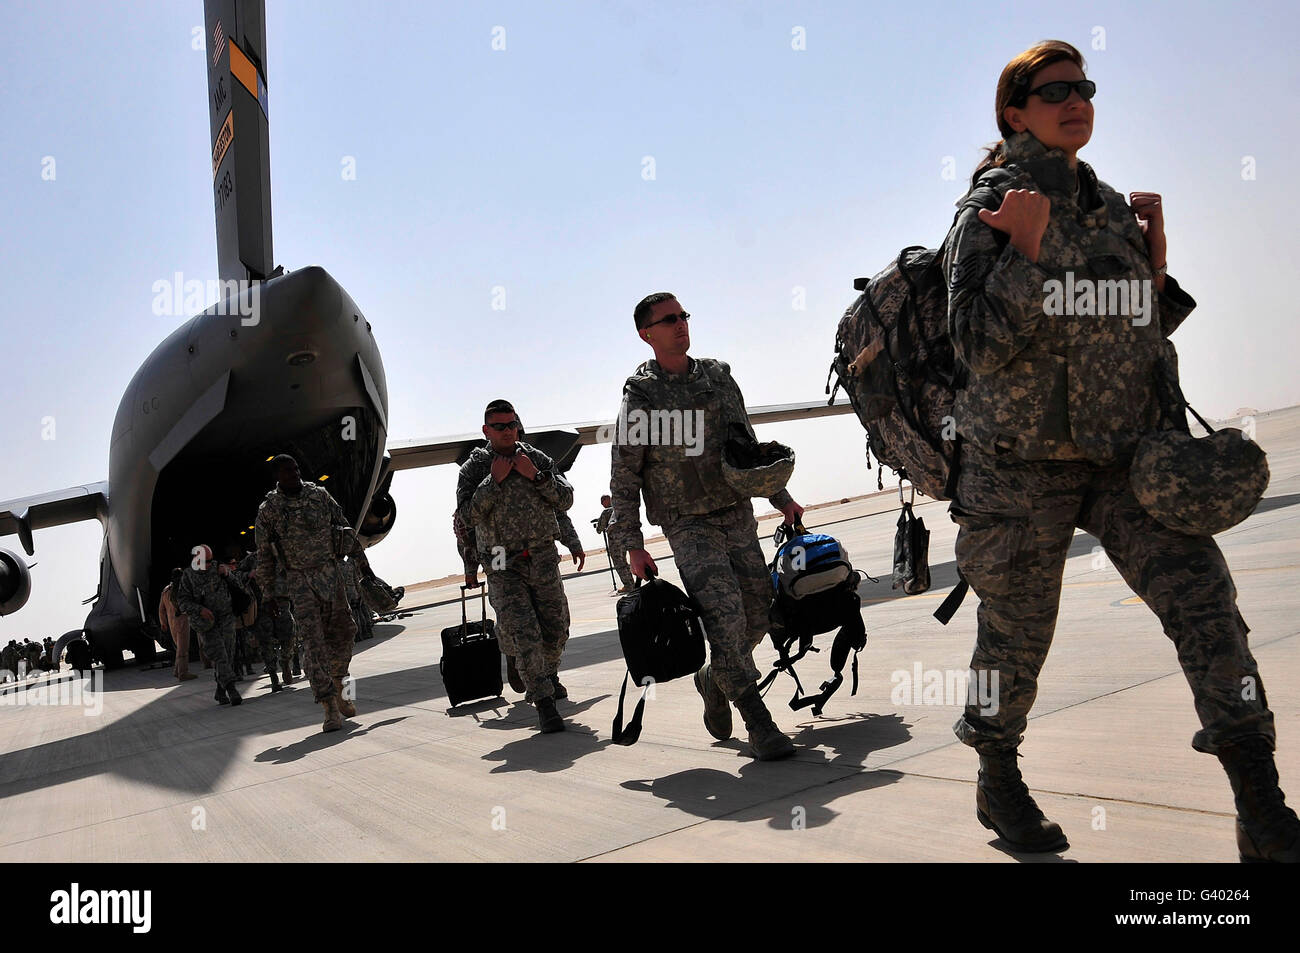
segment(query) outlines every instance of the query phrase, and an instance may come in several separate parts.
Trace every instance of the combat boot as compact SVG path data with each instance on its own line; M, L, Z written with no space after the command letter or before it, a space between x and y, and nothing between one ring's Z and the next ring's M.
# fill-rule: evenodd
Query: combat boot
M225 687L218 683L215 690L214 699L219 705L224 705L229 704L229 698L226 692Z
M565 725L561 717L558 713L553 698L538 699L535 703L539 718L539 725L542 733L550 733L561 732L565 730Z
M1046 819L1030 795L1018 767L1016 749L1001 751L980 752L976 795L978 820L986 828L994 831L1010 846L1020 852L1051 852L1068 848L1068 841L1059 825Z
M760 761L778 760L795 754L793 742L775 724L758 690L757 685L750 685L735 703L748 732L748 738L753 757Z
M270 666L267 670L271 681L271 689L272 693L280 692L282 689L274 666Z
M515 657L507 654L507 675L508 681L512 689L521 694L526 693L526 686L517 669Z
M226 686L226 690L231 706L239 706L242 702L242 697L237 690L236 683L233 681Z
M702 697L704 704L703 721L711 736L718 740L728 740L733 734L733 724L730 705L725 695L712 678L710 665L706 663L694 676L695 687Z
M325 709L326 716L322 726L322 732L328 732L340 730L343 726L343 718L338 706L336 696L331 696L319 702Z
M290 670L290 665L288 661L282 663L281 669L284 685L290 685L296 680Z
M1237 811L1236 836L1240 860L1246 863L1276 862L1295 863L1300 859L1300 821L1294 811L1285 804L1274 761L1271 742L1261 736L1251 736L1221 746L1218 756L1226 771L1232 787Z
M341 715L347 718L355 717L357 713L354 703L345 696L344 691L344 680L340 678L333 679L336 690L336 702Z

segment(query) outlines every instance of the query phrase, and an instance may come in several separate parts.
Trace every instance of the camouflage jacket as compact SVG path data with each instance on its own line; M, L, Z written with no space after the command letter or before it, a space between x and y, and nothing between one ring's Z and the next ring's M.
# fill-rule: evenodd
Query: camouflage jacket
M459 511L453 511L453 530L456 540L458 552L462 561L465 576L475 576L480 566L477 550L476 536L474 528L465 524L462 520Z
M566 479L554 471L554 463L547 454L521 441L517 445L539 471L540 480L530 481L513 469L499 485L491 477L492 451L485 447L476 448L460 470L457 491L457 511L465 525L474 527L479 561L486 567L493 567L492 556L497 547L508 558L534 546L551 544L562 535L557 515L569 509L573 501L573 489ZM573 533L571 522L567 531Z
M607 531L613 516L614 511L612 505L603 509L599 517L595 522L595 529L597 533L603 534Z
M958 433L990 454L1007 449L1024 459L1087 460L1104 464L1126 457L1158 420L1155 365L1172 350L1166 339L1196 305L1169 277L1162 293L1154 290L1152 267L1139 226L1123 196L1099 181L1084 161L1071 171L1061 149L1049 150L1027 132L1010 137L1004 145L1012 178L995 186L999 198L1011 189L1034 189L1051 199L1051 215L1036 264L1008 243L1000 248L992 228L978 220L978 207L962 211L946 243L943 265L949 280L949 327L958 359L969 371L966 387L958 393L954 409Z
M297 497L284 494L277 487L271 490L259 507L255 523L257 547L257 578L262 582L270 575L310 572L335 563L341 555L363 554L364 550L341 508L327 490L311 482L304 482Z
M235 616L228 581L248 595L235 572L222 577L213 563L208 569L200 571L188 566L183 570L179 588L174 594L177 609L189 619L192 631L205 632L228 618L235 622ZM206 621L200 611L205 608L212 612L214 621Z
M714 512L748 500L723 480L722 454L730 423L740 423L753 435L741 392L725 362L704 358L690 359L685 375L666 374L655 359L646 362L626 381L612 446L611 494L614 517L608 528L611 547L624 551L644 547L640 518L640 495L645 498L647 520L662 527L680 517ZM777 509L791 501L790 494L784 488L768 500Z
M252 580L252 586L246 586L252 594L259 597L259 606L272 598L287 599L288 594L286 582L283 572L277 572L269 585L262 575L253 580L258 562L257 553L253 552L246 555L239 563L238 569L241 574L241 581L247 582Z
M571 551L582 551L583 547L568 513L557 511L556 515L559 532L558 538L561 544Z

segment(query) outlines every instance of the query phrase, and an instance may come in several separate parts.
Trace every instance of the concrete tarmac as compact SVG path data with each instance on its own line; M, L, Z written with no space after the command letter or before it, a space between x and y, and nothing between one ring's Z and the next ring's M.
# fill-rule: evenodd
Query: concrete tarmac
M881 580L862 587L867 636L856 697L846 682L820 719L785 707L794 683L781 675L767 698L778 723L800 747L792 760L761 765L746 756L743 739L715 742L701 725L702 704L688 678L658 686L647 708L642 740L631 748L611 744L611 726L624 673L607 571L567 579L574 626L560 674L571 699L558 704L570 730L542 737L533 710L514 693L450 709L438 669L441 630L460 622L456 586L419 592L407 600L435 606L376 626L376 639L360 644L353 663L359 714L340 732L321 734L322 713L304 682L273 696L266 677L241 683L246 703L235 709L215 705L210 671L178 684L165 669L111 671L93 704L18 705L16 690L34 702L48 676L19 689L0 687L0 861L712 861L1235 861L1232 794L1217 760L1190 749L1198 722L1171 644L1086 533L1077 534L1067 566L1058 628L1022 749L1022 769L1039 805L1064 827L1072 846L1058 855L1015 855L975 821L975 753L956 741L951 731L965 698L949 672L965 674L974 640L976 598L971 594L947 628L930 616L956 580L947 504L917 503L931 533L932 590L903 598L889 584L897 496L885 495L810 511L808 522L840 537L857 565ZM1266 498L1252 518L1218 537L1234 576L1277 726L1282 787L1300 800L1300 407L1257 416L1257 437L1268 453L1273 476ZM798 665L805 688L815 688L829 673L828 651ZM755 657L764 672L776 656L766 641ZM660 562L665 578L678 582L671 559Z

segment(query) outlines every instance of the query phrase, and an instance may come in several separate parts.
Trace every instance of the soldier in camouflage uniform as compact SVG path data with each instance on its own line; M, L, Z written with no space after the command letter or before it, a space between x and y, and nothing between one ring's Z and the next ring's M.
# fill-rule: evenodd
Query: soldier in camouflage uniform
M480 584L478 578L479 560L475 530L462 524L459 512L453 515L453 530L457 539L457 547L463 561L465 584L468 588L477 588ZM517 647L509 632L504 630L499 618L496 630L499 645L506 658L508 681L514 691L526 693L526 685L517 667ZM569 550L572 559L580 573L585 565L585 552L568 513L557 511L555 515L559 530L559 542ZM567 689L558 680L558 656L552 677L555 699L568 699ZM567 631L559 646L561 654L568 637ZM524 432L521 424L518 430L520 436Z
M504 651L515 657L527 700L536 706L543 733L565 730L555 706L558 665L567 639L570 617L559 568L560 559L554 541L562 535L556 515L572 507L573 490L546 453L517 440L519 421L513 407L507 401L493 401L486 409L483 431L489 447L475 449L460 470L457 491L457 508L463 524L474 527L480 561L486 572L489 597L496 613Z
M735 703L747 727L755 758L769 760L794 754L794 745L776 726L757 689L758 673L751 655L767 631L772 594L771 578L758 540L752 502L724 481L721 456L731 424L740 424L753 436L741 392L724 361L689 358L688 318L673 294L662 292L645 297L633 312L639 335L656 353L627 380L612 448L611 492L615 517L609 528L611 548L628 553L631 572L640 579L658 570L644 546L640 520L640 496L645 496L647 521L661 526L672 548L684 586L700 606L710 647L710 661L696 676L696 686L704 699L706 728L720 741L732 735L731 703ZM784 488L768 501L794 523L803 514L801 508Z
M1196 305L1165 272L1166 247L1159 195L1133 192L1131 207L1075 155L1091 136L1093 109L1078 50L1053 40L1030 49L1008 65L999 84L996 115L1004 138L987 160L1014 173L985 208L969 208L960 215L946 247L950 326L956 352L970 376L953 409L961 442L959 475L951 515L960 527L956 543L957 566L980 598L972 675L997 674L997 711L969 704L954 730L980 753L977 817L1019 850L1046 851L1067 847L1064 833L1033 804L1015 762L1055 625L1065 561L1076 526L1095 535L1129 586L1153 609L1176 648L1202 725L1192 747L1218 755L1230 774L1239 809L1238 840L1243 857L1296 860L1298 824L1283 803L1273 762L1274 727L1227 565L1213 538L1176 533L1151 517L1136 500L1128 476L1138 439L1158 426L1157 364L1173 348L1166 340ZM1129 308L1098 314L1104 280L1132 281ZM1072 285L1079 292L1072 314L1051 296Z
M184 569L175 596L177 608L189 618L191 632L198 634L207 657L212 661L216 685L215 700L220 704L240 705L242 700L236 688L236 673L233 667L236 621L228 582L240 586L227 565L214 562L213 549L205 545L199 547L192 564Z
M257 561L254 576L262 586L273 585L277 574L283 574L304 649L304 663L315 700L326 710L322 731L340 730L344 718L356 715L348 680L356 627L346 595L339 556L354 555L365 572L369 567L359 541L342 509L325 488L302 480L296 459L288 455L277 455L271 462L277 485L260 505L256 519Z
M265 666L265 673L271 678L272 693L280 691L279 670L282 663L286 674L292 654L292 617L283 600L274 596L275 588L282 583L277 578L269 593L265 591L254 576L257 560L256 552L249 552L241 561L238 568L240 580L257 601L257 610L254 622L250 630L257 643L259 654Z
M622 595L630 593L633 588L633 577L627 563L626 552L617 547L610 547L607 533L614 514L611 496L605 495L600 498L603 508L600 515L593 523L596 532L605 538L608 560L614 568L621 583L621 587L615 590L614 594Z

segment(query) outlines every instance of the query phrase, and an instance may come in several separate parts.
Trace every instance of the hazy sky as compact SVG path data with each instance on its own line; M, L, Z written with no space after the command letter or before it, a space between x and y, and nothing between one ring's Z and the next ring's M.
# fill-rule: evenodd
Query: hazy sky
M469 432L491 397L512 398L530 427L611 417L625 377L651 353L632 331L631 308L648 291L673 290L692 314L693 354L728 359L751 405L818 399L853 277L878 271L904 244L938 244L982 145L996 137L992 100L1000 67L1034 40L1061 37L1082 49L1098 87L1094 139L1081 155L1118 191L1157 190L1165 197L1170 269L1200 305L1176 336L1186 394L1204 415L1300 404L1290 251L1297 199L1297 14L1293 3L585 3L270 3L267 58L275 260L290 268L324 265L363 308L385 357L393 441ZM157 342L189 316L154 316L152 284L158 279L216 277L206 85L201 2L55 3L5 5L0 47L0 274L7 292L0 500L107 478L108 431L126 383ZM80 625L97 582L98 523L38 531L33 596L25 611L0 621L0 638L54 635ZM442 575L458 567L450 530L455 471L443 468L397 474L398 524L370 559L393 584ZM793 495L807 504L875 489L862 461L862 430L852 418L761 429L797 448ZM608 448L586 449L575 468L575 522L587 537L608 472Z

